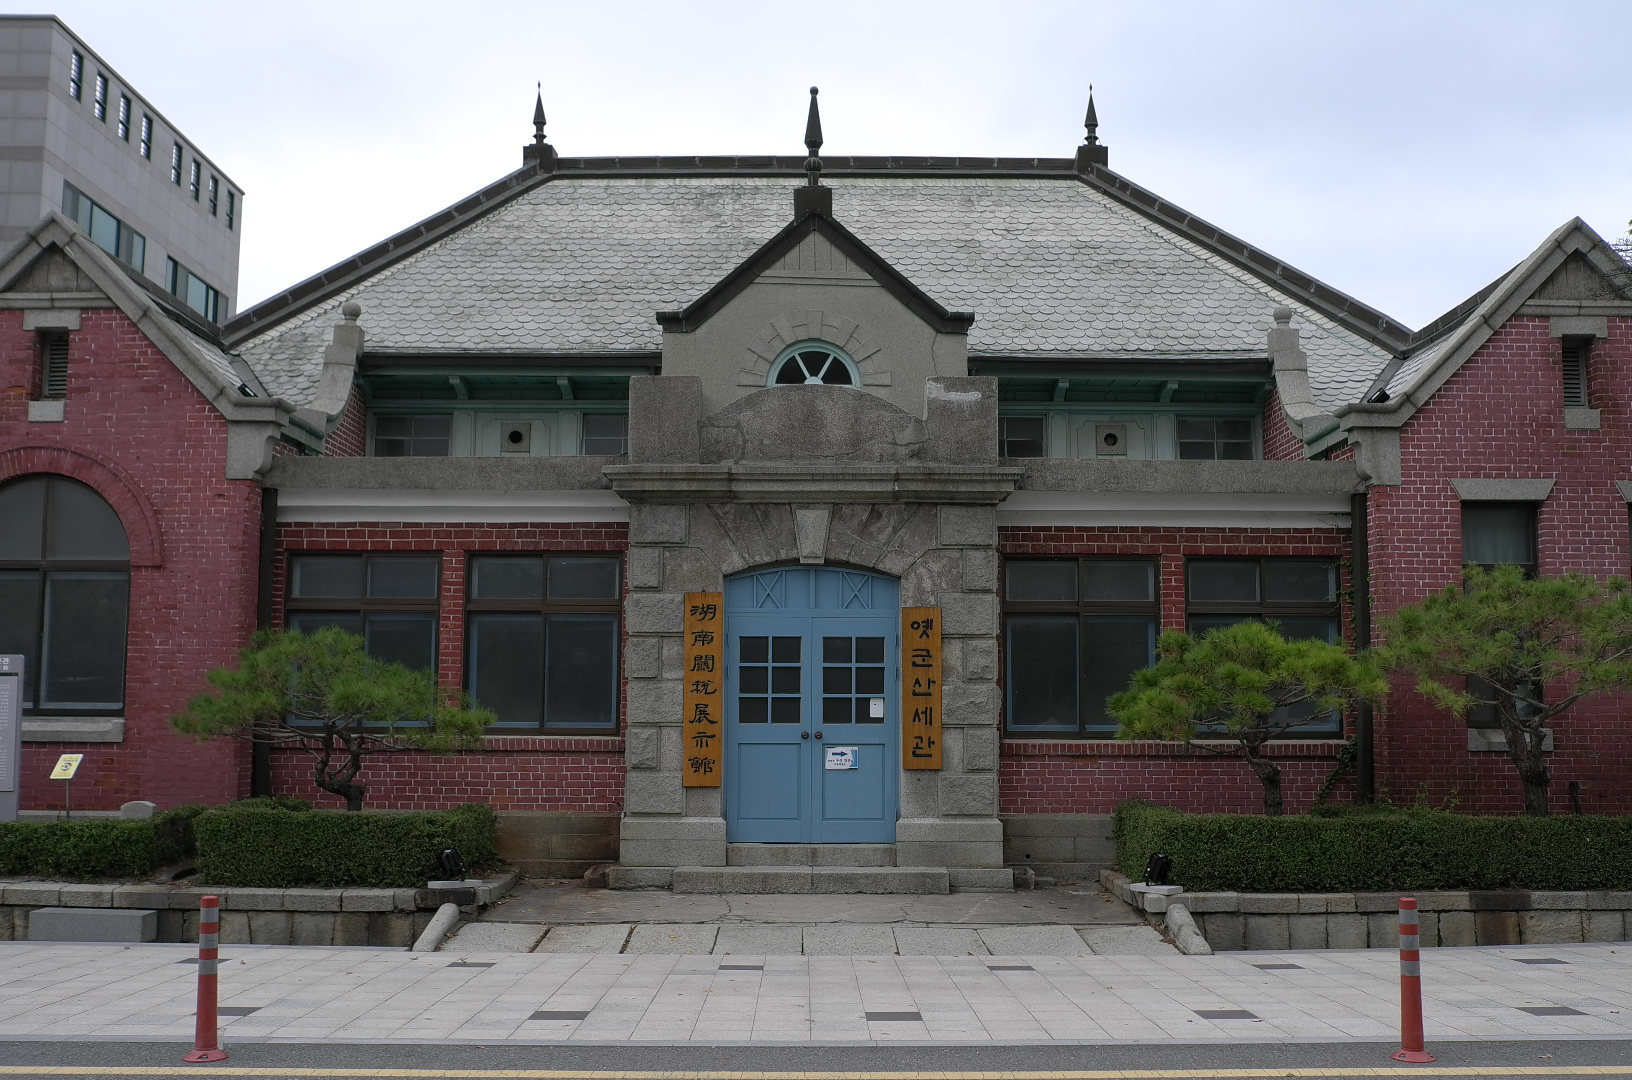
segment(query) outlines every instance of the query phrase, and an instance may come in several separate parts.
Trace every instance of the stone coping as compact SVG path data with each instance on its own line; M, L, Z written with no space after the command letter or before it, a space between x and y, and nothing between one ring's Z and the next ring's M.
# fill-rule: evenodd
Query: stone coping
M42 881L0 881L0 907L61 907L184 910L196 910L203 895L219 895L223 911L350 912L408 912L435 909L448 902L463 906L487 906L513 888L520 880L520 871L512 869L468 889L270 889L235 887L205 888L194 886L151 884L88 884Z
M1159 894L1111 869L1101 873L1102 885L1116 897L1145 912L1164 912L1170 903L1182 904L1191 914L1228 913L1257 914L1385 913L1397 911L1404 892L1298 893L1195 892L1181 890ZM1421 912L1457 911L1632 910L1632 891L1435 890L1414 892Z

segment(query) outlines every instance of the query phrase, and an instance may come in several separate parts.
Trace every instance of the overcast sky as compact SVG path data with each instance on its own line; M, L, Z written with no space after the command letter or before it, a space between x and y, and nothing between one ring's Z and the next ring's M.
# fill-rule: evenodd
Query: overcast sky
M1632 79L1626 71L1632 16L1629 0L1284 0L1153 0L704 3L407 2L145 3L66 0L55 12L245 189L242 271L235 306L241 309L368 246L515 169L528 138L535 83L542 81L551 141L564 156L615 154L800 153L808 85L820 84L827 153L1069 156L1080 141L1083 108L1091 81L1113 170L1411 326L1420 326L1508 269L1576 214L1610 238L1625 235L1632 212Z

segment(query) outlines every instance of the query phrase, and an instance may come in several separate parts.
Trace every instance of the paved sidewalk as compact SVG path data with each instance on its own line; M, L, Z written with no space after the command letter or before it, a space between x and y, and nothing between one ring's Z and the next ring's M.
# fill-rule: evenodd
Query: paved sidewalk
M1389 1041L1397 1037L1397 956L1390 950L1184 955L824 956L411 953L393 950L227 945L221 980L225 1040L449 1041L478 1043L859 1044L1058 1044L1157 1041ZM1423 960L1428 1039L1632 1037L1632 944L1434 950ZM187 1040L191 1034L195 970L183 945L86 945L0 942L0 1039Z

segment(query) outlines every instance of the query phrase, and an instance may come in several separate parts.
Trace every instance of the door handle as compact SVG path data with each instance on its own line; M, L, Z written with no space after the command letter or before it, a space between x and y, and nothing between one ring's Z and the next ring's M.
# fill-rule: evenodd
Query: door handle
M822 740L824 734L820 731L819 730L815 735L816 740Z
M810 739L810 734L807 730L801 733L801 739Z

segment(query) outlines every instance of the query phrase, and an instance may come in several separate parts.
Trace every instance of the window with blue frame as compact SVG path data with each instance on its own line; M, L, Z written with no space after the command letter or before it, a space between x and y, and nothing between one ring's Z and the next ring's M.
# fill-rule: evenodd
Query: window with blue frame
M1152 664L1158 627L1156 569L1152 559L1008 559L1004 573L1006 724L1008 734L1054 737L1110 737L1118 725L1105 709L1106 699L1127 688L1133 673Z
M825 385L860 386L859 371L853 360L837 347L820 342L801 342L787 348L772 364L768 372L767 385Z
M1249 559L1191 559L1187 565L1187 624L1190 635L1199 637L1214 629L1251 619L1274 623L1288 640L1310 639L1341 644L1337 565L1335 561L1288 558L1253 558ZM1342 717L1335 712L1311 720L1288 732L1288 737L1327 736L1342 734Z
M139 272L145 270L145 237L71 184L64 182L63 211L65 216L72 218L94 243Z
M306 633L334 626L363 637L367 654L377 659L419 669L435 670L441 560L438 555L388 555L325 553L292 553L289 557L285 626Z
M498 732L608 733L617 731L621 616L621 557L614 555L566 554L494 555L471 555L467 575L467 687L474 700L498 715Z

